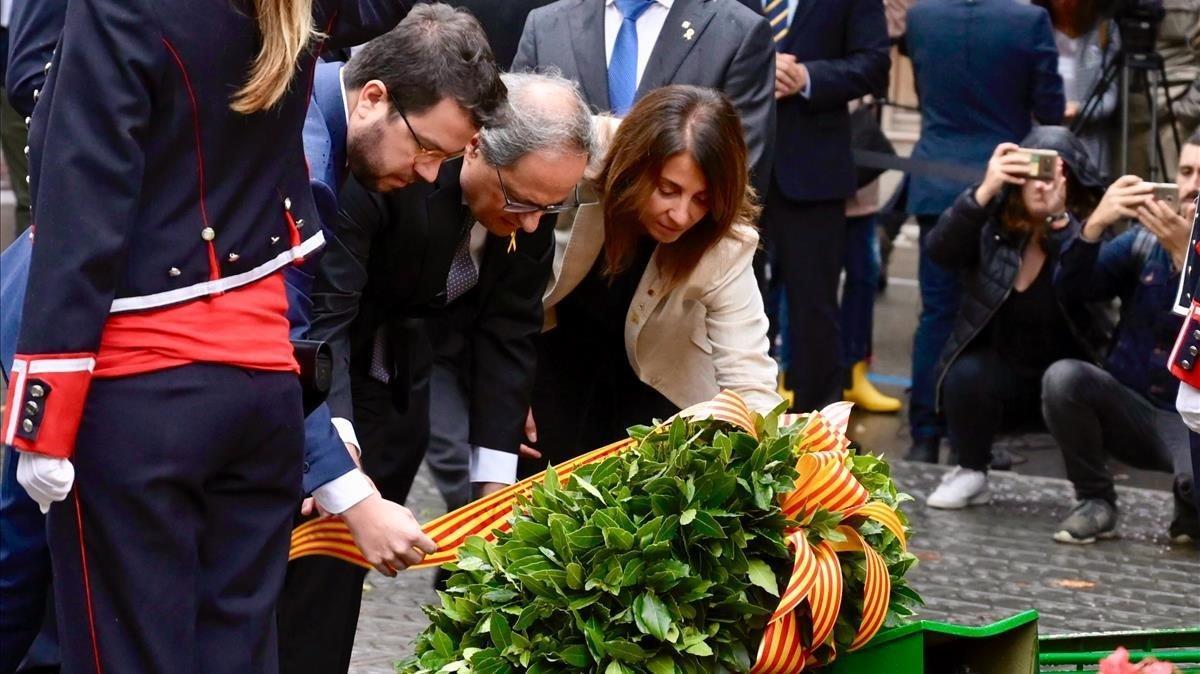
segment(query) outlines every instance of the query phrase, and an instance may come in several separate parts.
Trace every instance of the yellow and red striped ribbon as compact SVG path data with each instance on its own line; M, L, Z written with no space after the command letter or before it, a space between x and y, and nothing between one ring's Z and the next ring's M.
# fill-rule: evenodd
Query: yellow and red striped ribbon
M528 495L534 484L544 482L546 473L542 472L437 518L423 526L423 530L438 546L437 552L427 556L422 562L409 568L437 567L456 559L458 548L472 536L480 536L492 541L496 532L509 530L513 510L519 496ZM346 525L339 519L309 520L293 529L289 560L312 555L328 555L368 569L372 567L353 545L353 539ZM693 419L714 419L730 423L757 437L753 415L739 395L731 391L724 391L712 400L681 410L676 416ZM626 439L577 457L554 468L561 483L565 484L569 476L580 467L599 462L632 446L635 441Z
M812 662L812 652L831 639L840 609L844 585L838 553L864 553L867 566L862 617L851 651L867 643L882 625L889 604L891 584L885 561L850 524L839 525L844 542L810 544L803 528L788 532L788 541L795 554L793 569L777 607L767 625L752 674L797 674ZM798 475L795 489L781 498L781 509L792 519L802 520L820 508L840 515L843 523L856 518L874 519L890 530L906 546L904 526L894 510L882 502L870 502L868 493L849 471L849 442L845 434L852 404L837 403L809 416L796 441ZM508 531L517 500L547 476L542 472L426 524L424 530L440 548L413 569L437 566L456 560L458 548L473 535L492 540L498 531ZM310 555L329 555L370 569L343 522L339 518L309 521L293 530L290 560ZM734 425L757 437L753 415L738 394L725 390L717 398L681 411L677 416L694 419L717 419ZM563 484L577 468L604 460L635 445L631 439L600 448L554 468ZM806 649L799 629L800 609L805 601L812 621L812 646ZM801 417L786 414L780 421L784 425L797 422Z

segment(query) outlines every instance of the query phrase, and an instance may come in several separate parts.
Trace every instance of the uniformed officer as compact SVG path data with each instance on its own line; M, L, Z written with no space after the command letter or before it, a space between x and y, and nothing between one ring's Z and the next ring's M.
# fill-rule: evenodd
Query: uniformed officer
M66 671L211 672L275 671L273 607L282 581L290 523L300 489L302 422L281 269L320 250L324 240L318 221L301 147L308 81L315 65L314 28L333 46L361 43L402 18L411 3L361 0L260 0L211 5L175 0L79 0L72 3L31 124L31 180L36 236L6 414L0 427L4 444L16 446L18 480L48 514L48 531ZM212 49L213 35L221 35L221 50Z
M1172 372L1181 382L1177 399L1177 407L1185 423L1192 432L1191 445L1193 475L1200 474L1200 383L1200 369L1197 365L1200 358L1200 207L1200 129L1187 140L1181 151L1177 179L1182 203L1193 221L1190 244L1175 305L1175 312L1187 317L1170 358ZM1193 488L1193 498L1200 509L1200 489Z

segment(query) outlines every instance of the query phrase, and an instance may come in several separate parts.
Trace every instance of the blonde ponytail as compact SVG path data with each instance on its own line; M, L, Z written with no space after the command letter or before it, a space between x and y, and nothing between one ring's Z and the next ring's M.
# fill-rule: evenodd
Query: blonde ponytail
M250 114L271 108L284 96L297 69L296 64L299 55L316 33L313 27L311 14L312 0L254 0L258 26L262 39L262 46L252 65L247 81L235 95L231 107L236 112Z

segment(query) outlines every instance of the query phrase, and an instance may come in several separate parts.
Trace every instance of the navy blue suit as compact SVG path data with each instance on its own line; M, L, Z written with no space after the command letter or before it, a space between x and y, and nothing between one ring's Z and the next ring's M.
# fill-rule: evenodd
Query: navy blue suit
M124 378L91 381L90 372L104 326L112 314L164 307L240 288L316 252L323 242L300 139L316 51L301 55L295 82L272 110L248 115L232 112L229 100L259 45L248 2L218 3L72 0L63 19L63 34L35 108L30 132L32 192L37 239L32 251L4 441L27 451L73 458L77 483L67 502L53 506L48 520L65 665L80 671L100 664L109 671L274 671L276 654L270 614L283 577L283 558L300 480L299 390L293 376L201 364ZM393 26L408 9L408 2L317 0L313 20L332 46L357 44ZM172 495L192 490L206 500L203 513ZM87 570L80 566L79 540L87 542ZM212 35L221 35L221 48L213 50Z
M845 199L855 194L856 176L851 150L849 102L867 95L886 91L891 49L881 0L798 0L785 36L776 44L779 52L793 55L808 70L809 90L778 100L774 168L762 218L773 271L770 298L786 293L787 311L794 317L789 326L790 359L786 374L787 385L795 391L794 410L811 411L840 398L844 382L840 361L838 286L845 243ZM780 323L772 315L774 332Z
M1057 71L1058 54L1048 13L1044 9L1008 0L921 0L908 13L906 41L908 55L912 59L920 101L922 129L912 157L983 167L1000 142L1018 142L1030 132L1034 119L1043 124L1061 124L1065 107L1062 83ZM912 175L909 183L908 210L915 215L940 215L970 183Z
M1060 124L1066 103L1057 69L1058 56L1047 11L1011 0L922 0L908 12L906 46L914 65L922 115L922 134L911 156L983 168L1000 142L1019 142L1028 133L1035 119L1044 124ZM938 266L924 254L925 234L936 225L938 217L969 185L965 182L913 175L908 177L908 212L916 215L921 232L919 275L922 303L921 316L914 339L909 417L911 437L925 446L936 445L944 431L935 406L935 373L937 360L950 335L959 306L961 291L958 275Z

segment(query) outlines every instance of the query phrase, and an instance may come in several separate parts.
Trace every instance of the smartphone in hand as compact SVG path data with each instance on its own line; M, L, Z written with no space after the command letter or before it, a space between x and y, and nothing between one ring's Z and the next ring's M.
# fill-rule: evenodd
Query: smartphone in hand
M1055 150L1049 150L1026 148L1019 148L1016 152L1024 155L1028 158L1029 166L1029 178L1044 182L1051 182L1055 179L1056 161L1059 155Z
M1153 187L1153 199L1169 205L1172 210L1178 212L1179 208L1178 189L1178 185L1174 183L1160 183L1146 182Z

